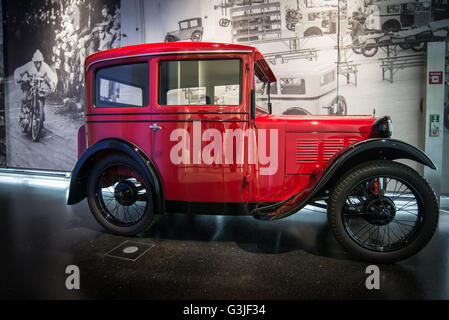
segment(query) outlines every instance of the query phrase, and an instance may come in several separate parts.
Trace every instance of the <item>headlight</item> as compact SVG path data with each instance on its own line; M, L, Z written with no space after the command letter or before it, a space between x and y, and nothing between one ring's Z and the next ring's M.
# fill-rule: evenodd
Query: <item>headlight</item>
M373 127L372 125L372 130L375 136L376 136L384 138L389 138L392 136L393 132L392 119L388 116L383 116L385 117L380 118L374 122Z

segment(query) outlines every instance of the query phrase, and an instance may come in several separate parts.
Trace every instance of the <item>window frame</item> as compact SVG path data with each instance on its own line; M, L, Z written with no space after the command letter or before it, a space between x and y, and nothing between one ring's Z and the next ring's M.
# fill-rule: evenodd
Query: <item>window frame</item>
M241 108L244 103L243 94L245 89L244 87L245 83L243 78L244 74L244 70L243 66L244 60L241 56L229 57L224 57L220 56L214 57L202 57L194 56L196 57L186 56L178 56L174 57L163 57L155 61L155 66L157 71L155 77L156 82L154 99L156 103L157 108ZM224 104L182 104L176 105L160 104L160 87L161 71L160 64L163 62L193 61L210 61L213 60L240 60L239 67L239 104L234 105Z
M121 62L100 66L92 71L92 88L91 101L93 109L115 109L124 108L128 109L135 108L141 109L142 108L148 108L150 105L151 96L150 98L150 78L151 74L150 69L150 64L148 60L141 60L139 61L133 61ZM97 97L99 100L99 92L97 92L98 81L101 79L103 79L120 83L142 89L142 95L143 101L142 105L136 105L120 103L112 102L105 102L100 105L102 106L97 106ZM146 72L145 87L136 86L126 82L119 82L106 77L101 77L100 79L97 77L97 73L102 70L119 66L131 65L135 65L137 64L146 65Z

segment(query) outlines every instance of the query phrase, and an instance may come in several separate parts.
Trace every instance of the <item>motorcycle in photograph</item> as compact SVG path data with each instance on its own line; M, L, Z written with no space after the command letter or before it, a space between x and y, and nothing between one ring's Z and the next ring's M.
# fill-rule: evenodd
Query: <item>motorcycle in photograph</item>
M375 56L378 51L378 45L376 39L377 35L372 35L368 32L366 30L364 26L364 18L360 18L358 19L352 19L350 28L351 32L350 34L352 39L352 50L357 54L361 54L367 57L371 57Z
M19 117L19 124L23 132L27 132L31 133L32 141L38 142L41 131L43 127L44 117L45 92L44 85L48 82L43 78L34 76L26 81L21 81L22 88L27 92L26 101L23 106L21 115Z

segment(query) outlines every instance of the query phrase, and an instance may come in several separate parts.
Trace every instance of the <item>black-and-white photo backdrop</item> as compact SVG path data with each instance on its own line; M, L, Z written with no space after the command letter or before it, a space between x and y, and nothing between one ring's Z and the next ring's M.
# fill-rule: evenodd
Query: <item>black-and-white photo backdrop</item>
M76 160L76 131L83 122L83 76L82 63L86 56L97 51L134 44L175 41L209 41L252 45L258 48L266 57L278 80L272 87L273 112L277 114L319 114L354 115L361 114L390 115L394 123L394 137L422 148L422 111L425 86L425 51L427 41L444 41L448 38L449 21L447 0L167 0L66 0L62 1L40 0L29 2L3 0L7 30L5 30L8 128L7 132L8 166L19 167L71 170ZM21 116L27 88L20 80L28 68L34 69L41 59L40 73L46 73L50 80L45 93L45 113L44 128L35 142Z
M3 36L1 36L0 39L0 167L6 166L6 140L5 119L5 110L4 87L4 76L3 41ZM2 18L3 14L2 5L2 0L0 0L0 35L3 35L3 24Z
M7 132L8 166L70 171L76 162L77 150L76 134L78 129L84 122L83 100L84 94L84 59L90 54L120 46L120 0L52 0L18 1L4 0L4 6L6 54L5 58L6 64L8 128ZM43 107L42 128L37 134L33 129L34 122L30 113L34 95L38 95L42 100Z

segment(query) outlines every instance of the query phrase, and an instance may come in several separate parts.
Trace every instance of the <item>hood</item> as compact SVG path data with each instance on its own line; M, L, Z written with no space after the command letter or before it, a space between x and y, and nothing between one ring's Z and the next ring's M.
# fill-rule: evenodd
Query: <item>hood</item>
M376 117L364 115L338 116L320 115L283 115L281 116L271 116L273 117L284 120L286 132L327 132L331 133L356 132L363 132L367 133L371 132L373 123L377 120Z

